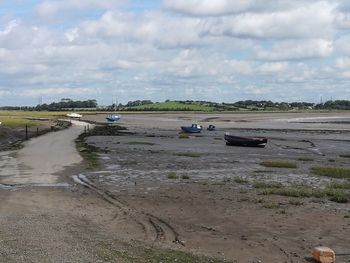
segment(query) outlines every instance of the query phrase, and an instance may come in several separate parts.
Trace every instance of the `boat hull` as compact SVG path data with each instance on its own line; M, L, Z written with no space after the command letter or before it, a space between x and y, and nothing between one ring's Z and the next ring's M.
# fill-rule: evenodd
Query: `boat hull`
M193 127L189 127L183 126L181 128L183 132L190 133L200 133L202 129Z
M226 145L231 146L235 146L254 147L258 147L262 148L266 146L268 139L266 138L253 138L241 137L237 136L225 135Z

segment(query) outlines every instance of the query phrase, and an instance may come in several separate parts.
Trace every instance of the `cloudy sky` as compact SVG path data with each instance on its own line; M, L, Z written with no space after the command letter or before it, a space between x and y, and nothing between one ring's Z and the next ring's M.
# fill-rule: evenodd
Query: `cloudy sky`
M121 102L139 99L150 99L156 101L179 99L208 100L229 102L246 99L268 99L276 101L317 101L331 99L350 99L350 0L129 0L0 0L0 105L37 105L40 97L46 103L66 97L77 99L96 98L101 105L111 104L116 95Z

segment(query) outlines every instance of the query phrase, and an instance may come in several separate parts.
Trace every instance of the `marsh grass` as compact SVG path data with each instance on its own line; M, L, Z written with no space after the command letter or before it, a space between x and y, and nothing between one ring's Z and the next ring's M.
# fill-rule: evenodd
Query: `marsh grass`
M177 172L170 172L167 174L167 178L170 179L178 179L179 178L177 174L175 173Z
M77 139L76 143L76 147L80 154L86 162L87 163L88 169L93 169L99 166L98 159L98 153L97 155L98 148L87 144L85 141L80 141L82 140Z
M190 138L188 134L184 133L179 133L178 138L181 139L189 139Z
M327 185L327 188L330 189L345 189L350 190L350 181L345 181L341 182L332 182Z
M281 183L277 182L268 182L258 181L254 181L253 183L253 187L256 188L260 189L263 188L281 188L284 186Z
M261 194L266 195L279 195L289 197L310 197L321 198L325 196L325 194L323 191L315 190L311 188L301 187L284 187L280 188L270 188L264 189L261 193Z
M189 175L182 175L181 178L182 179L186 180L190 179Z
M282 168L297 168L297 164L296 163L284 160L265 160L267 161L262 161L260 164L263 166L267 167Z
M174 153L175 156L186 157L188 157L197 158L201 156L199 153L189 152L177 152L179 153Z
M281 207L282 206L278 203L267 203L263 205L264 208L271 209L277 209Z
M241 177L233 177L232 179L235 183L242 184L247 184L248 182L249 181Z
M332 189L328 188L322 190L318 190L310 188L304 187L284 187L280 188L270 188L264 189L261 193L261 194L266 195L277 195L289 197L310 198L321 198L328 197L330 201L336 202L339 203L346 203L350 201L350 193L336 189Z
M316 166L311 168L311 172L317 175L329 177L338 178L345 178L350 179L350 169L348 168L337 167L323 166Z
M343 154L339 155L340 157L345 158L350 158L350 154Z
M329 198L329 200L334 202L341 203L348 203L350 200L350 194L347 192L341 190L331 189L326 189L325 191L327 195Z
M296 160L307 162L315 161L314 160L313 158L305 157L301 157Z

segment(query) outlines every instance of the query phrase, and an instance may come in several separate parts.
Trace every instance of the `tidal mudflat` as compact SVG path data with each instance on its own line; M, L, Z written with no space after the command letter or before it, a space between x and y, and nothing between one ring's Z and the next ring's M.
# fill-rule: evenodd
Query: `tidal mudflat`
M4 187L1 191L0 222L3 227L0 233L0 254L9 262L26 262L35 260L41 262L239 262L310 262L311 248L317 245L325 245L342 254L349 253L350 233L350 126L348 113L334 113L192 114L184 114L123 114L119 124L127 130L110 127L86 134L80 138L77 148L85 159L83 163L73 165L55 173L57 181L65 184L61 187L37 187L32 185L17 187ZM225 132L245 136L262 136L270 138L265 148L254 148L226 146L223 137ZM204 131L200 134L190 135L180 133L179 127L196 122L206 127L214 123L216 131ZM105 115L88 115L84 120L104 124ZM339 256L339 262L347 262L350 258ZM6 154L2 152L1 159L6 161ZM64 153L64 147L59 147L57 151ZM16 153L12 153L11 158L16 158Z
M147 238L147 222L154 216L166 224L162 227L168 231L170 227L175 232L167 242L180 240L186 250L239 262L304 262L310 254L311 248L316 245L328 245L340 253L348 252L350 225L350 194L349 190L350 168L350 128L348 115L322 115L299 116L295 114L246 114L191 114L125 115L121 124L128 127L128 133L115 136L92 136L87 138L86 143L97 148L100 168L79 174L82 179L122 202L126 210L131 207L141 221L139 226L132 229L127 238ZM266 148L228 147L223 139L224 132L245 136L261 136L270 138ZM205 131L196 135L186 135L179 133L179 126L196 122L203 125L216 124L217 131ZM329 171L322 174L323 169Z

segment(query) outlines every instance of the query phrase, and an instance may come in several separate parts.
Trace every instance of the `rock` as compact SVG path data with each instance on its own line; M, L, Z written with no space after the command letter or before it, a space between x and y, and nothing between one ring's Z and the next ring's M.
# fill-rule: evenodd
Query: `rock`
M322 246L318 246L313 248L312 255L315 260L320 263L334 263L335 261L335 252L331 249L327 247Z

